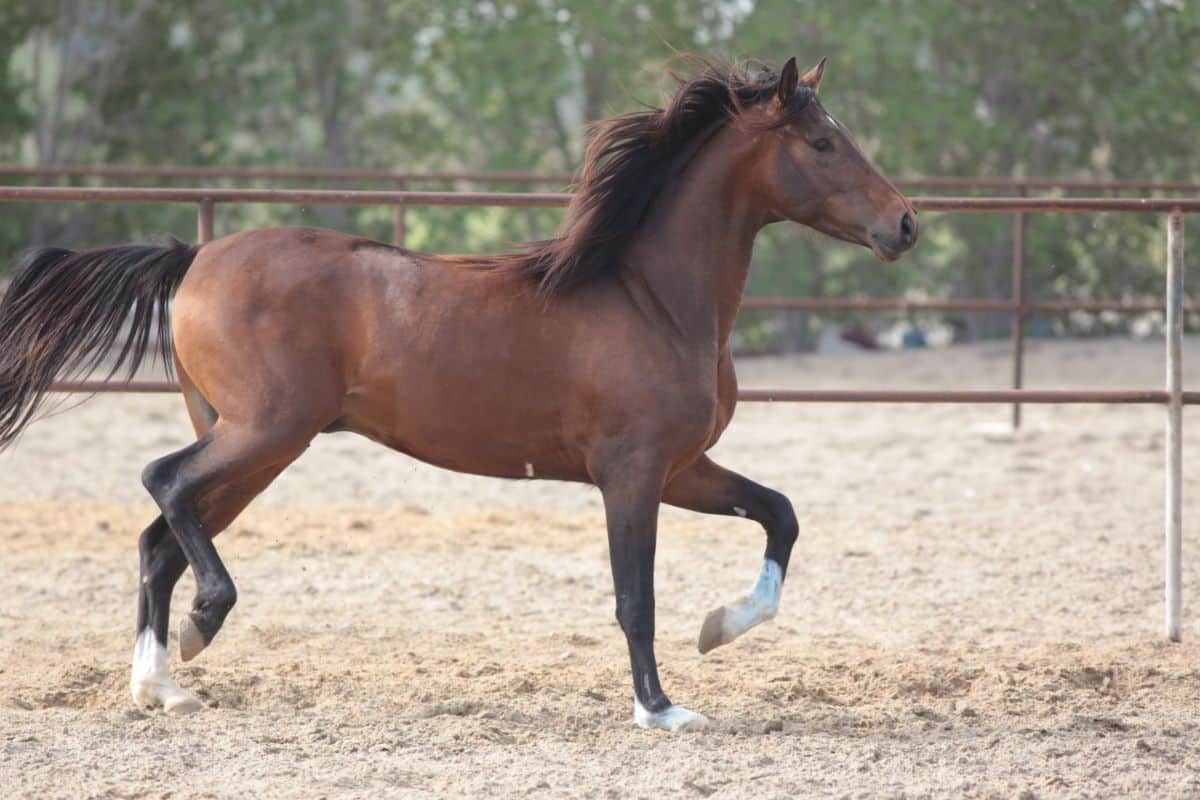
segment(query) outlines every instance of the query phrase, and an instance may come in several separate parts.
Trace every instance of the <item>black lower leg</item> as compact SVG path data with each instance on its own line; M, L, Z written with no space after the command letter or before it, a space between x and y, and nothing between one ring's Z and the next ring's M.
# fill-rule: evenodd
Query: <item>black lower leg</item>
M627 594L621 594L618 589L616 616L626 636L629 650L635 697L644 709L651 712L658 712L668 709L671 705L660 684L654 652L654 600L652 588L640 587Z
M165 646L168 638L170 602L174 587L187 566L187 560L161 514L139 537L140 565L140 579L137 622L137 635L148 628L153 630L156 641Z
M763 525L767 539L765 558L775 561L780 567L781 574L785 578L792 549L798 536L798 523L792 506L787 497L780 493L757 484L747 479L743 479L749 486L746 492L747 516Z
M196 577L197 592L193 602L193 609L189 615L202 637L204 646L210 644L237 600L236 588L231 577L221 561L210 538L206 535L196 514L190 507L175 508L166 514L169 523Z
M672 705L660 686L653 644L655 633L654 564L656 540L657 499L626 504L606 496L610 553L616 599L616 617L626 637L630 655L635 697L644 709L653 713L668 709Z
M193 481L189 481L188 464L209 442L207 435L187 448L150 464L143 473L143 483L161 508L165 520L195 576L197 589L190 618L203 641L198 647L181 641L181 646L186 660L212 641L236 601L236 589L210 538L204 530L193 503L196 490Z
M782 494L717 465L706 456L702 456L690 467L678 475L665 489L663 499L667 503L703 513L745 517L755 521L763 526L767 539L765 557L777 563L785 576L792 549L798 535L798 523L790 501Z

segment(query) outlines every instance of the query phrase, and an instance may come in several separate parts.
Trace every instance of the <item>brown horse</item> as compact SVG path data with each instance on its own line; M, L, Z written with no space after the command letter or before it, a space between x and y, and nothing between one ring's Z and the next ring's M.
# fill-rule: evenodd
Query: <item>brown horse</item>
M31 418L55 376L91 371L124 331L132 331L112 369L135 368L149 351L174 362L198 441L145 467L142 480L163 513L140 536L141 576L131 689L136 702L183 713L202 707L167 670L168 603L180 573L190 564L198 586L193 609L180 625L180 650L186 662L210 644L236 600L236 591L212 541L321 432L352 431L434 465L481 475L591 482L601 489L605 506L618 621L628 641L634 686L636 724L678 730L704 725L705 717L671 704L659 683L653 647L656 522L659 503L755 520L766 530L765 566L750 593L708 615L698 639L701 653L724 644L775 614L798 525L787 498L717 465L705 455L731 421L737 392L728 342L744 289L755 235L767 223L789 219L870 249L890 261L915 245L915 209L869 162L846 129L825 112L817 97L824 61L801 77L792 58L777 76L710 64L682 83L667 108L618 117L599 126L560 235L515 254L490 258L433 256L325 230L298 228L253 230L199 245L127 246L80 252L52 249L34 252L22 264L0 309L0 446L11 443ZM170 312L171 330L151 346L157 319Z

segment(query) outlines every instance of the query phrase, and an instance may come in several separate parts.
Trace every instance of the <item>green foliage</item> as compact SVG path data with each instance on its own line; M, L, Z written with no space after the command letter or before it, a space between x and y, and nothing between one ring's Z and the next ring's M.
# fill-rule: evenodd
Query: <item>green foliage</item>
M994 4L956 0L806 0L611 0L605 3L558 0L399 0L200 2L196 0L61 0L39 4L0 0L0 159L8 161L388 168L405 170L530 169L563 173L579 166L586 122L660 101L670 84L661 68L675 48L724 57L831 59L822 88L823 99L888 174L1090 177L1175 180L1200 178L1200 156L1192 141L1200 99L1200 4L1170 0L1033 0ZM880 265L866 252L777 225L761 238L750 289L755 294L1008 297L1011 219L1003 215L924 216L922 246L898 264ZM1049 215L1032 218L1028 235L1029 293L1035 297L1145 298L1158 296L1163 259L1162 222L1154 217ZM187 206L7 206L0 218L0 259L9 264L19 249L44 241L77 247L142 238L161 232L193 236L195 215ZM410 209L408 245L419 249L483 252L550 235L561 215L550 209ZM218 231L281 223L325 224L389 239L390 209L258 207L220 208ZM742 320L742 341L761 348L805 346L813 321L798 314L756 314ZM973 314L965 321L971 334L983 337L1007 330L1004 318ZM846 323L882 324L883 315L843 315Z

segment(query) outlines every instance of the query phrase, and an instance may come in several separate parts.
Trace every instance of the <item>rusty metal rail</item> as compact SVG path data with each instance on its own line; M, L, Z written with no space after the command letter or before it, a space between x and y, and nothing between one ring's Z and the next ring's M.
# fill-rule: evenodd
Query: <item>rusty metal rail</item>
M142 203L285 204L289 205L454 206L560 207L566 205L572 195L564 193L447 192L388 190L359 191L320 189L234 189L212 188L114 187L40 187L0 186L0 202L51 202Z
M779 389L748 389L739 391L739 400L758 402L840 403L847 402L918 404L1004 404L1018 402L1041 404L1146 404L1163 405L1170 401L1169 391L1136 389L1114 390L1054 390L1024 389L940 390L858 390L812 389L795 390ZM1182 396L1183 404L1200 404L1200 392L1185 392Z
M1012 315L1013 366L1012 387L1019 390L1023 382L1024 318L1037 313L1055 314L1079 311L1130 314L1165 311L1165 304L1105 301L1027 302L1024 296L1026 214L1033 212L1200 212L1200 198L940 197L914 197L914 205L921 211L960 213L969 212L1006 212L1014 214L1012 298L1008 300L871 298L746 298L742 308L764 310L838 310L905 311L930 310L1007 313ZM215 206L219 204L392 205L395 209L394 244L403 245L406 237L405 211L408 206L445 206L564 207L572 195L561 193L501 192L357 191L340 190L107 187L0 187L0 202L195 203L198 208L197 237L202 243L215 237ZM305 176L344 177L380 174L363 171L207 170L203 168L173 168L171 175ZM983 179L942 178L921 180L946 186L965 186L974 179L981 185L1021 186L1060 186L1071 181ZM164 175L163 170L115 167L108 172L115 175ZM1032 395L1008 394L1013 405L1013 426L1020 425L1020 403ZM396 173L388 176L398 179L445 178L439 173ZM485 173L520 180L532 179L535 173ZM94 383L68 384L84 391L106 391ZM872 401L872 394L850 393L839 399ZM124 384L124 391L146 391L147 383ZM1141 182L1124 182L1121 188L1149 185ZM1194 185L1181 183L1156 185L1182 188ZM953 393L937 393L945 403ZM75 174L72 167L63 167L63 174ZM461 173L455 177L475 177L476 173Z
M319 189L263 189L128 187L48 187L0 186L0 202L190 203L198 204L206 201L215 204L356 205L543 207L566 206L572 195L565 193L392 191L386 190L362 191ZM918 210L936 212L1035 212L1046 213L1069 212L1137 212L1162 213L1179 210L1191 213L1200 211L1200 198L1024 197L955 197L928 196L911 198Z
M1080 311L1130 314L1165 311L1166 304L1093 301L1036 303L1024 300L1024 242L1027 213L1090 212L1200 212L1200 198L940 197L917 197L913 201L918 210L938 212L1006 212L1014 214L1013 287L1011 300L868 298L745 298L744 309L860 310L891 311L935 310L987 311L1012 314L1013 353L1012 391L1000 393L846 391L838 393L800 392L766 393L776 400L804 401L921 402L1012 402L1014 428L1020 425L1020 402L1072 402L1064 396L1022 392L1024 347L1023 320L1032 314ZM0 187L0 202L195 203L198 207L198 241L208 241L214 237L214 210L217 203L259 203L317 205L393 205L396 209L395 243L405 243L404 209L410 206L466 206L561 207L570 201L569 193L533 193L255 189L65 187ZM170 391L168 384L138 382L121 385L121 391ZM1134 402L1120 399L1121 395L1090 394L1090 399L1073 402ZM82 391L110 391L93 383L61 384ZM745 400L767 399L762 392L745 392ZM964 184L966 179L940 179L948 185ZM362 174L349 170L338 175ZM1153 398L1136 402L1163 402ZM530 177L521 173L510 173L515 177Z
M288 169L123 165L0 165L0 176L23 178L123 178L226 180L250 180L388 183L401 192L412 183L465 183L474 182L570 185L571 174L528 171L482 171L434 172L352 169ZM1031 314L1082 311L1130 314L1165 310L1163 305L1093 302L1025 304L1025 246L1027 235L1027 211L1013 210L1011 301L917 301L805 298L776 299L748 298L742 307L749 309L875 310L938 310L991 311L1011 314L1012 388L1023 386L1024 356L1024 321ZM1200 194L1200 183L1187 181L1109 180L1057 178L950 176L914 176L894 181L903 189L1001 192L1023 197L1032 192L1143 192ZM393 243L402 246L407 239L406 203L394 204ZM198 228L202 241L212 237L212 200L202 201ZM1012 426L1019 427L1021 420L1020 403L1013 403ZM547 199L546 205L558 204Z
M1105 301L1020 302L1005 300L950 299L938 300L924 300L900 298L780 298L746 297L741 305L741 309L768 310L806 310L821 311L844 310L883 311L955 311L1012 313L1027 316L1037 314L1055 314L1083 311L1092 313L1111 312L1129 314L1165 312L1164 303L1149 303ZM1190 313L1200 312L1200 306L1188 304L1184 309Z
M354 181L394 185L412 183L516 183L538 185L569 185L572 174L514 170L415 171L356 169L290 169L223 167L64 164L34 165L0 164L0 177L21 178L50 178L238 180L311 181L330 183ZM1175 192L1200 193L1200 183L1192 181L1112 180L1057 178L1029 178L954 176L908 176L893 181L900 188L942 191L995 191L1019 194L1038 191L1133 192Z
M533 184L569 184L572 179L572 174L512 170L408 171L353 169L293 169L166 166L58 164L34 166L5 164L0 166L0 176L24 178L156 179L262 180L285 181L309 180L330 183L357 181L395 184L401 182L447 183L467 182L503 182Z

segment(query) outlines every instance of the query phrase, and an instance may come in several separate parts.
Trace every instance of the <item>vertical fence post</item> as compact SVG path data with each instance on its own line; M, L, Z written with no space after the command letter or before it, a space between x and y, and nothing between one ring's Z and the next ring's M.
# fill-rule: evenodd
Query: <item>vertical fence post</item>
M209 198L205 198L200 201L198 209L197 230L197 237L198 243L203 243L211 241L214 237L214 201Z
M1166 427L1165 550L1165 631L1168 639L1177 642L1181 640L1181 607L1182 461L1182 375L1184 219L1181 211L1175 210L1168 215L1167 236L1168 256L1166 294L1166 386L1168 397Z
M1024 326L1025 314L1023 307L1025 302L1024 277L1026 240L1027 214L1023 210L1014 213L1013 222L1011 269L1011 301L1017 307L1012 311L1011 324L1012 366L1012 389L1020 389L1023 385ZM1012 426L1014 430L1019 429L1021 425L1022 410L1019 402L1012 405ZM1025 196L1027 192L1023 186L1020 191L1020 196Z
M404 247L406 243L406 204L402 203L397 203L394 207L394 225L393 244L398 247ZM397 191L406 191L407 187L407 181L403 179L398 179L395 184Z

